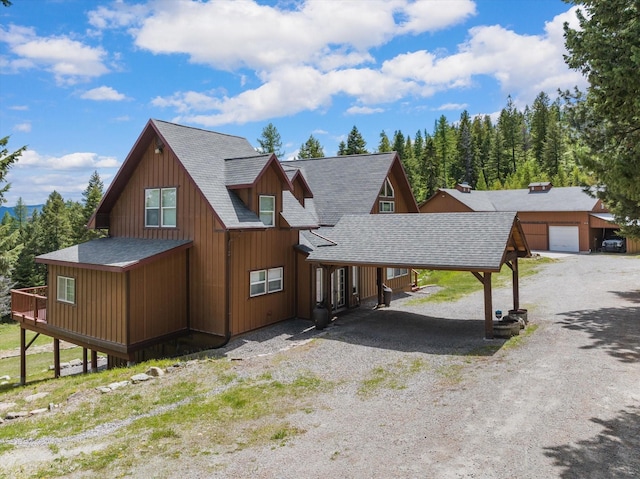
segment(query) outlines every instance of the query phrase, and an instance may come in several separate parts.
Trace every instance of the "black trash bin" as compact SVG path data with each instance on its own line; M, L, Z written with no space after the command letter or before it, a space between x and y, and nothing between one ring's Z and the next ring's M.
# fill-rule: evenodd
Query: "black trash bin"
M385 285L383 287L383 295L384 303L386 307L389 307L391 302L392 290L391 288Z

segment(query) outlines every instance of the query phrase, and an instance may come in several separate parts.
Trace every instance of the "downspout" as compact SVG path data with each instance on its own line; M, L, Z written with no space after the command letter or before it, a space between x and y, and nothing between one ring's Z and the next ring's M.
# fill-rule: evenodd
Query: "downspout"
M225 317L225 334L223 343L215 347L214 349L222 348L227 345L231 337L231 300L232 296L231 291L231 238L229 230L225 230L226 242L225 286L226 288Z

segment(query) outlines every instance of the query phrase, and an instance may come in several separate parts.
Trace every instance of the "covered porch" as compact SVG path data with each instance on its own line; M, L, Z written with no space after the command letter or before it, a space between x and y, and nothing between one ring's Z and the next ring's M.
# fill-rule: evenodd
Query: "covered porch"
M520 310L520 299L518 259L531 256L517 213L505 212L467 213L401 214L344 216L331 231L331 244L314 249L306 260L315 263L329 273L338 266L373 266L377 268L378 304L382 304L384 296L383 268L396 268L465 271L471 273L482 283L484 292L484 330L486 338L493 338L493 314L492 275L499 272L504 264L512 270L512 282L513 310ZM326 308L331 311L329 303Z

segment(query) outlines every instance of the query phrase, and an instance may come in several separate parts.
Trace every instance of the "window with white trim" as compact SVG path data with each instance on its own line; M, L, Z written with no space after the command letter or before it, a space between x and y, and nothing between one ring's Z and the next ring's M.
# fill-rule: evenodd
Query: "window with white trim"
M278 292L283 290L283 267L279 267L262 270L250 271L250 297L260 296L265 294Z
M385 180L381 190L379 196L383 198L394 198L394 190L392 185L388 177Z
M392 279L408 275L408 269L404 268L388 268L386 269L387 273L386 272L387 279Z
M177 188L173 187L171 188L155 188L145 189L145 227L176 227L177 223Z
M388 177L386 177L384 182L379 195L381 199L379 202L379 213L391 213L395 212L395 202L393 199L395 196L393 187Z
M57 301L63 302L71 304L75 304L75 278L63 276L57 276Z
M259 211L260 221L267 226L275 226L275 207L276 205L275 196L264 195L260 195L259 200Z

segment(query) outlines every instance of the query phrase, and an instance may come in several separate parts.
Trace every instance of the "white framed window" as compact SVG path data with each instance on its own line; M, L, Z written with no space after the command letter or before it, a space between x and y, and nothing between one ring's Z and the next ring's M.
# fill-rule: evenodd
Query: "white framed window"
M250 297L261 295L266 293L266 270L261 270L257 271L252 271L250 274Z
M323 299L323 269L319 267L317 268L316 269L316 303L322 303Z
M408 275L408 269L404 268L387 268L386 271L386 275L387 279L392 279Z
M388 177L385 180L381 190L379 196L385 198L394 198L394 190L392 185Z
M278 292L283 290L283 267L279 267L262 270L250 271L250 297L260 296L265 294Z
M272 268L267 271L268 285L267 292L270 293L281 291L283 290L283 270L282 266L277 268Z
M63 276L57 276L57 301L63 302L71 304L75 304L75 278Z
M382 213L393 213L395 210L395 202L393 201L380 201L379 204L379 212Z
M145 189L145 227L176 227L177 223L177 188L173 187L171 188L157 188Z
M261 195L259 198L259 211L260 221L267 226L275 226L275 204L276 206L275 196Z

